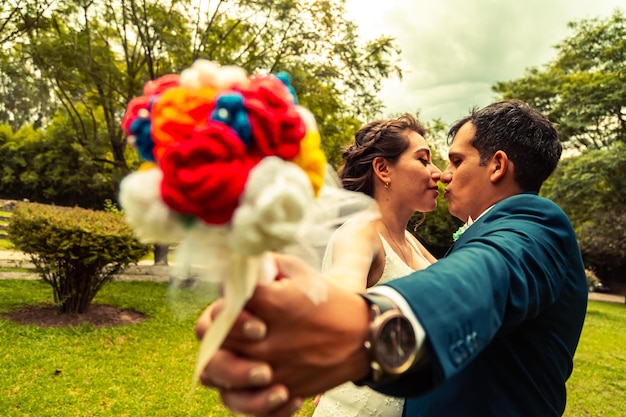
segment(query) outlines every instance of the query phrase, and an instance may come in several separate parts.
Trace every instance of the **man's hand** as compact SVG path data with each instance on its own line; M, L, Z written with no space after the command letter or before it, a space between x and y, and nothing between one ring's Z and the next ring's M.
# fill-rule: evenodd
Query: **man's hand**
M272 377L272 369L268 364L239 357L224 349L219 349L207 365L199 378L203 385L216 389L220 394L223 404L235 412L247 414L281 416L288 416L300 408L302 401L298 398L290 399L287 388L278 384L270 385ZM263 339L267 333L265 324L244 311L237 320L230 335L236 337L255 341ZM221 299L207 307L199 318L195 329L198 339L202 339L204 335L221 309L223 303Z
M301 405L301 399L327 390L346 381L359 379L367 375L369 368L367 354L363 346L368 331L369 313L365 302L359 295L329 284L327 301L315 304L295 282L295 277L302 282L303 274L307 275L304 279L325 279L297 258L283 255L274 255L278 269L277 280L267 285L259 285L235 324L221 348L207 365L199 378L204 385L218 389L225 405L234 411L261 416L288 416ZM219 301L208 308L201 316L196 327L198 338L202 337L221 308Z

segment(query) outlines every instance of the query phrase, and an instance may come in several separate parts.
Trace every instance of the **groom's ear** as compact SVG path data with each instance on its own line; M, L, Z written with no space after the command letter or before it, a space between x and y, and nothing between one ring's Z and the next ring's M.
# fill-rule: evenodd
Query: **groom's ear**
M379 180L385 183L389 181L389 168L388 161L384 157L378 156L372 161L372 165L374 173Z
M507 175L507 173L512 174L512 164L507 155L504 151L498 150L493 155L490 162L489 167L491 171L490 179L492 183L497 183L504 179Z

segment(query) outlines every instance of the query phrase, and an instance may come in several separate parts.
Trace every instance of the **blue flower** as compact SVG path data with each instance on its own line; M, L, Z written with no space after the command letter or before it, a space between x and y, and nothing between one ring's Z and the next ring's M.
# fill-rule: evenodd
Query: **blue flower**
M233 92L231 93L225 93L219 96L216 101L216 106L210 117L211 120L215 120L224 123L232 128L246 145L250 143L252 134L250 122L244 103L244 97L239 93Z

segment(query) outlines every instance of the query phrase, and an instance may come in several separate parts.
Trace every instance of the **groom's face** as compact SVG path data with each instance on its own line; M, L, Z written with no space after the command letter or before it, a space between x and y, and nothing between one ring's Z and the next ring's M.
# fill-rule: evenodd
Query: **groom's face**
M454 137L449 152L449 164L441 176L441 181L446 184L444 196L448 201L448 209L451 214L461 220L466 222L470 216L475 219L489 206L490 196L492 189L487 167L480 164L480 156L478 150L470 143L475 135L475 128L471 122L466 122L458 131Z

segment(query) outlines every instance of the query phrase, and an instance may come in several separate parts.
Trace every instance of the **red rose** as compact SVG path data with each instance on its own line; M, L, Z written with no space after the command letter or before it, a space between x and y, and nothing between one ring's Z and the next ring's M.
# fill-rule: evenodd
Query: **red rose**
M122 129L126 135L131 135L130 129L132 122L136 120L139 116L139 112L142 110L148 111L149 100L146 96L141 96L133 99L129 102L127 106L126 111L122 119L121 124Z
M213 122L196 131L192 138L169 147L164 152L160 161L160 166L163 172L163 180L161 186L161 195L164 202L172 209L181 213L195 216L210 224L217 225L229 222L242 194L250 171L258 160L246 155L245 146L231 128L219 122Z
M249 84L240 90L244 97L244 103L251 125L253 141L249 152L258 154L262 157L267 156L277 156L286 160L291 160L299 153L301 141L305 135L306 129L303 121L295 108L291 94L285 85L274 75L252 77Z
M143 89L144 95L150 97L150 96L159 95L169 88L176 87L180 85L180 74L168 74L160 77L154 80L149 81L145 84Z

